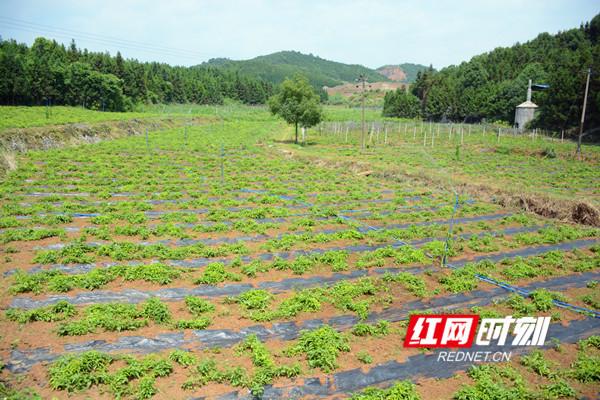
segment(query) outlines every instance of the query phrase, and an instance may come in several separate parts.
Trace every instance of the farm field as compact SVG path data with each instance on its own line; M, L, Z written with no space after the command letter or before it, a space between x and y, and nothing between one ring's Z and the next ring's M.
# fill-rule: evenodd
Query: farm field
M479 187L517 194L524 193L547 199L557 200L586 201L596 206L600 205L600 177L597 172L600 165L600 148L596 145L583 145L583 161L575 162L576 143L561 139L559 131L547 136L531 131L519 134L511 128L490 125L448 124L432 124L410 121L380 121L367 123L366 150L361 150L360 122L343 121L323 123L319 130L309 138L313 145L300 149L303 153L338 161L362 162L379 169L424 178L459 190L463 186L470 186L471 191Z
M39 127L51 125L56 125L82 123L96 123L137 119L180 117L192 117L197 116L223 118L227 119L242 118L246 120L259 119L257 120L274 119L269 116L265 106L245 106L229 102L222 106L200 105L194 104L140 105L132 112L106 112L84 109L79 107L53 106L49 108L41 106L2 106L0 110L0 131L8 129ZM326 106L327 116L333 120L340 120L358 118L360 110L333 106ZM370 109L366 111L365 116L368 121L375 121L381 119L379 109Z
M17 154L16 167L0 183L1 301L2 307L0 347L6 394L46 398L195 398L218 399L246 398L463 399L496 398L595 398L598 394L600 355L600 228L570 223L503 206L477 191L462 190L461 183L470 182L564 200L575 197L599 206L598 173L600 151L584 145L585 160L578 164L571 162L572 143L471 132L462 136L463 146L442 129L433 146L408 128L412 121L386 121L365 151L359 151L359 131L333 127L359 118L356 110L329 109L329 122L308 132L307 146L290 145L291 129L260 108L224 106L192 109L187 113L218 117L217 122L59 149ZM408 316L430 312L473 313L487 317L550 316L552 321L545 347L517 349L511 362L481 364L437 363L437 350L403 348ZM185 114L185 107L166 109L164 113ZM378 125L374 111L368 118Z
M110 121L125 120L136 118L145 118L159 115L158 113L146 112L127 113L113 112L103 112L74 107L60 106L45 107L39 106L35 107L19 106L2 106L0 126L0 131L10 128L24 128L51 125L58 125L72 123L90 123Z

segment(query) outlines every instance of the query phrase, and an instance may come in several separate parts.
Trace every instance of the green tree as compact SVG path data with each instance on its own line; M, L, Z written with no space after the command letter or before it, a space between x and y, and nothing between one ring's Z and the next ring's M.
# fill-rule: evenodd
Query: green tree
M104 74L93 70L89 65L78 62L69 65L66 72L65 85L66 88L65 99L68 103L75 104L86 104L87 107L94 109L103 109L114 111L124 111L124 102L120 80L115 76L111 74Z
M314 91L308 80L300 75L296 75L293 79L284 79L276 94L269 99L268 104L271 112L283 118L286 122L295 126L295 143L298 143L298 125L307 128L318 124L322 119L322 109L319 101L319 97Z
M391 117L412 118L420 117L421 105L419 99L414 95L402 89L398 89L394 92L387 92L384 97L383 116Z
M12 40L7 41L0 38L0 104L25 104L30 105L57 104L78 105L93 108L103 108L112 110L129 109L137 102L163 103L168 102L212 104L222 104L226 97L248 104L264 104L273 91L271 84L252 77L227 70L204 66L183 67L157 63L142 63L136 60L126 59L118 52L113 58L107 53L98 53L78 49L73 40L68 47L51 40L37 38L31 47Z

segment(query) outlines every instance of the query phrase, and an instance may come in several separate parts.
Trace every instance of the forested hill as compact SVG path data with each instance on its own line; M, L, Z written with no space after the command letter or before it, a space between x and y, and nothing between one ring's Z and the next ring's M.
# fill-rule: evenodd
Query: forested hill
M286 77L290 77L298 73L304 75L314 87L335 86L347 82L352 82L361 74L365 75L369 82L389 81L389 79L375 71L361 65L352 65L326 60L316 56L303 54L295 51L282 51L248 60L236 61L222 58L210 60L202 65L216 67L229 71L238 71L245 75L257 77L274 84L282 82Z
M416 80L418 73L427 69L425 65L409 63L404 63L397 65L386 65L379 68L378 67L376 71L394 80L407 83L412 83ZM394 75L395 77L390 76L390 73Z
M52 40L37 38L31 47L12 40L0 40L0 105L41 105L49 103L56 105L79 105L94 109L120 111L129 109L137 102L167 103L174 102L181 103L190 102L204 104L221 104L225 97L249 104L264 103L272 93L272 85L267 82L231 71L202 66L190 67L174 67L162 63L125 60L119 52L113 57L108 54L78 49L73 41L68 48Z
M593 71L586 115L586 130L592 130L600 125L600 15L596 15L591 21L576 28L554 34L543 33L530 41L510 47L504 47L473 57L470 61L443 69L438 72L428 70L420 74L412 88L412 92L421 100L421 115L426 118L438 120L444 117L455 121L487 119L492 121L501 120L513 123L515 107L526 99L527 82L530 78L535 83L545 83L551 85L548 91L533 92L533 100L539 107L534 125L554 130L567 129L578 125L581 115L587 68L591 67Z

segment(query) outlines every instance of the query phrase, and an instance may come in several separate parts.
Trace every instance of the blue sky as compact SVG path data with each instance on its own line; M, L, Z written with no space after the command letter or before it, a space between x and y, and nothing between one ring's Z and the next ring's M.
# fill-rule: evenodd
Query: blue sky
M38 36L46 36L68 44L72 36L79 46L96 51L108 51L113 55L118 49L126 57L149 61L160 61L178 65L195 65L214 57L245 59L282 50L296 50L341 62L361 64L374 68L387 64L410 62L433 65L437 68L466 61L475 55L500 46L507 46L534 38L540 32L555 32L578 26L600 12L600 2L591 0L514 0L488 1L482 0L424 1L351 1L288 1L166 0L158 1L124 0L52 0L48 1L0 0L0 36L28 43Z

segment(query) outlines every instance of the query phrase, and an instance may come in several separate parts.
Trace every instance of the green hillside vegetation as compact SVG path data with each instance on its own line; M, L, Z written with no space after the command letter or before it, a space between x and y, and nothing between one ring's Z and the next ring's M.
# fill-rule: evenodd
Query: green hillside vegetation
M535 83L545 83L550 85L550 90L533 92L533 100L539 107L533 126L547 129L558 130L577 127L580 119L587 68L591 67L593 71L600 71L600 14L578 28L567 30L556 34L542 33L532 40L522 44L518 43L511 47L501 47L474 57L470 61L447 67L438 72L430 70L419 73L416 82L412 86L412 93L421 100L422 116L428 119L439 120L445 117L453 121L501 120L513 124L515 107L526 99L527 82L530 78ZM586 130L592 130L600 125L600 74L592 74L588 102Z
M399 65L399 66L405 73L407 77L405 82L411 83L415 82L417 77L418 73L427 69L428 67L424 65L418 64L408 63L404 63Z
M95 110L120 111L132 109L136 103L177 103L222 104L226 97L248 104L264 103L272 93L272 85L263 81L240 75L235 72L207 67L180 67L154 62L142 62L132 59L124 59L119 52L113 57L108 54L79 49L73 41L68 48L52 40L37 38L31 47L13 40L0 40L0 105L76 105Z
M201 65L215 67L231 71L238 71L244 75L262 79L273 84L280 84L285 78L300 74L304 75L314 87L319 88L323 86L335 86L347 82L352 82L361 74L365 75L370 82L389 81L386 77L371 69L360 65L352 65L326 60L311 54L307 55L294 51L283 51L251 59L237 61L220 58L211 60Z
M362 94L359 92L357 92L348 97L344 96L340 94L336 94L328 96L327 103L331 105L336 105L345 106L353 108L362 107ZM365 99L365 106L373 108L381 108L384 104L384 97L387 93L383 91L378 89L376 90L372 90L366 91L364 95Z
M403 70L407 78L400 82L413 83L416 81L418 73L424 71L429 67L421 64L407 63L403 63L401 64L385 65L377 69L378 70L387 67L397 67Z

